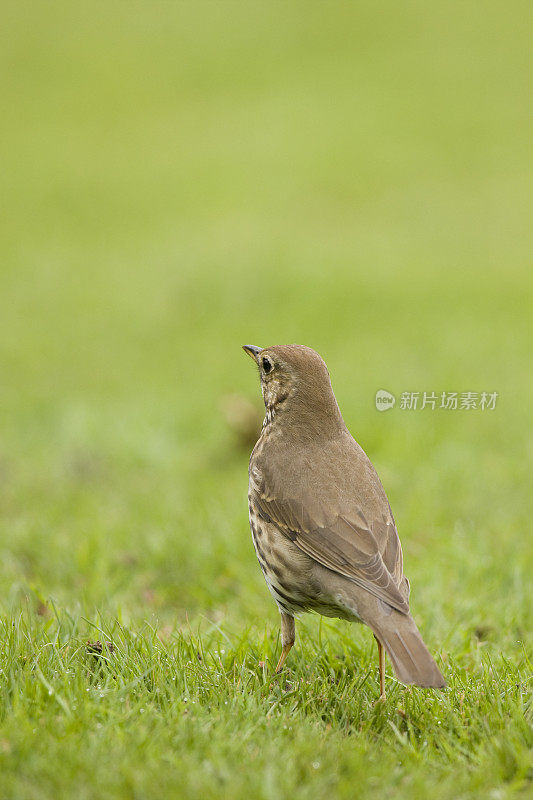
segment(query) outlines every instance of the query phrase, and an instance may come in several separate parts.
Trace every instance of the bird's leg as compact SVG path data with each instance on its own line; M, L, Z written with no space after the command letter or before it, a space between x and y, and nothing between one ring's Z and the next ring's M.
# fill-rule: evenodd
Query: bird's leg
M385 651L379 639L375 637L377 643L378 651L379 668L380 680L380 700L386 700L385 683Z
M282 669L287 656L293 645L295 640L295 622L293 617L281 611L281 634L282 652L276 668L276 673L280 673Z

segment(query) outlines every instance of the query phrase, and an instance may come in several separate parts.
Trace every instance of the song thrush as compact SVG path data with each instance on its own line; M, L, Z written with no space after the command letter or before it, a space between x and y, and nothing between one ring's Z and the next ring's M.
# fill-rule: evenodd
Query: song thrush
M254 546L269 589L280 610L282 653L276 670L280 671L295 640L295 614L308 611L364 623L372 629L378 644L381 697L385 695L383 647L387 651L399 682L426 687L443 687L447 684L425 645L409 610L409 582L403 574L402 549L389 503L373 465L347 429L333 392L327 368L321 357L309 347L294 345L260 347L247 345L243 348L258 364L266 414L261 434L252 452L249 467L249 515Z

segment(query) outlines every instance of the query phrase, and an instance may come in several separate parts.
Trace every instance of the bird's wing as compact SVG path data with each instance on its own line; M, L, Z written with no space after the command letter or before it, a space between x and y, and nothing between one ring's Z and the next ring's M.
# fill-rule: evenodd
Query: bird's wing
M268 478L262 471L260 481L254 480L253 498L261 517L272 523L304 552L325 567L346 577L396 609L405 613L409 611L407 582L403 579L401 548L397 532L392 520L377 520L369 524L361 510L354 506L345 508L337 514L325 514L318 495L311 492L303 493L299 499L288 496L279 489L273 493L268 485Z

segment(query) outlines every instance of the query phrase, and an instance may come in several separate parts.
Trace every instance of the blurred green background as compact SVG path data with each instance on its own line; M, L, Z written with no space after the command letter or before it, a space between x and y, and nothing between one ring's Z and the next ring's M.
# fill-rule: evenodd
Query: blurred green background
M0 431L1 517L0 602L7 617L26 603L46 616L48 606L117 615L132 625L145 618L158 628L208 618L231 629L276 630L278 616L257 565L248 530L246 497L248 450L225 420L229 394L241 395L261 410L258 377L241 344L306 343L325 357L345 420L378 469L395 513L413 588L412 608L431 647L444 654L477 649L479 632L510 659L518 659L531 622L533 550L531 533L533 280L531 265L533 200L531 3L375 3L157 2L3 3L0 36L2 95L0 225ZM375 411L374 394L380 387L393 391L498 391L494 411Z

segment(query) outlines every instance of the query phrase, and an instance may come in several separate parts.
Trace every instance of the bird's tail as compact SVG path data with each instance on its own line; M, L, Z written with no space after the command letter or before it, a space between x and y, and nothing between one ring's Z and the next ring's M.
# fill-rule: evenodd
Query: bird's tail
M402 613L394 610L390 615L371 626L376 636L385 648L391 660L396 676L401 683L408 684L414 684L421 687L442 688L446 687L446 681L428 650L411 615Z

